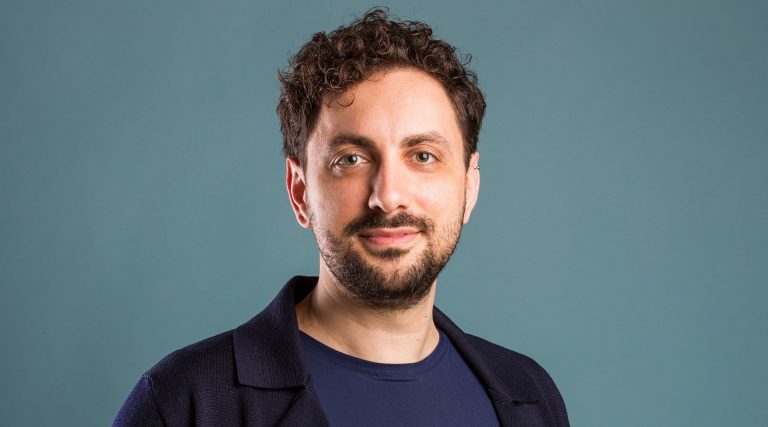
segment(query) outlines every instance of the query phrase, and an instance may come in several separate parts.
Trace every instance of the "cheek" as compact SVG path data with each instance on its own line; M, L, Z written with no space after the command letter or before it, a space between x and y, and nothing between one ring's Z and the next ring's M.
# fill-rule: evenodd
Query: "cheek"
M421 201L421 205L431 210L447 210L446 213L455 210L456 206L463 205L465 198L465 186L463 180L459 180L454 178L448 179L444 178L427 183L422 183L419 187L416 194Z
M327 228L329 227L334 229L342 227L346 223L360 214L361 207L367 206L367 196L354 185L319 182L319 185L314 185L309 191L309 198L310 212L316 221Z

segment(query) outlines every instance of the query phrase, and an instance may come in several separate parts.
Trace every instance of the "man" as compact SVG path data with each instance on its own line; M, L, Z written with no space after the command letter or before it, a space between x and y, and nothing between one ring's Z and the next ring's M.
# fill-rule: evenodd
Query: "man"
M474 76L455 55L453 47L432 37L431 28L421 23L391 21L384 11L374 9L358 20L329 34L319 33L294 56L288 70L280 75L282 93L278 108L285 143L287 192L299 225L313 231L320 254L319 278L294 277L262 313L238 328L172 353L144 375L115 419L115 425L279 425L292 426L477 425L567 426L568 422L563 402L551 378L531 359L464 333L433 305L437 276L451 255L477 201L480 179L476 146L485 105Z

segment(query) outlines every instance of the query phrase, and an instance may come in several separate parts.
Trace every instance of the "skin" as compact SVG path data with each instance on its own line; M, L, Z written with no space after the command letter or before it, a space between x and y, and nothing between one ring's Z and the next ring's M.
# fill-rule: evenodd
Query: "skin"
M453 106L441 84L426 73L410 68L396 68L377 73L338 96L326 100L320 110L316 126L308 141L305 169L294 157L286 159L286 184L291 204L299 224L320 236L325 233L351 241L352 247L367 262L380 268L389 275L415 262L431 240L433 245L446 245L445 238L441 241L434 235L458 228L468 222L478 196L480 178L478 169L479 153L472 154L468 169L464 161L463 139ZM432 283L428 295L409 308L391 310L372 307L361 303L340 284L320 256L319 283L310 295L296 305L297 320L301 330L333 349L366 360L383 363L412 363L427 357L437 345L439 337L432 318L436 281ZM433 221L435 232L430 235L408 228L365 230L351 237L343 237L343 228L352 221L378 209L390 218L401 211ZM379 255L390 248L405 252L402 256L390 258Z

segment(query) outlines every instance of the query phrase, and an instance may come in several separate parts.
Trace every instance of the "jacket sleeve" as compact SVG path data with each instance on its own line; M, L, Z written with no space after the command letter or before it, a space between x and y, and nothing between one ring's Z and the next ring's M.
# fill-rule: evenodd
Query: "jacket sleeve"
M155 399L151 381L143 375L130 394L117 415L113 423L113 427L136 427L140 426L157 427L163 427L166 425L161 416Z

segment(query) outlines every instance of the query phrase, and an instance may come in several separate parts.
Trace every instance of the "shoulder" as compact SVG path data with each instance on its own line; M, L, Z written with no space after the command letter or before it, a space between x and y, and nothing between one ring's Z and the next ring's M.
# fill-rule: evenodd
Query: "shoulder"
M485 376L489 385L493 386L511 396L527 397L532 399L537 398L543 394L555 394L559 398L559 393L552 379L542 366L528 356L506 348L474 335L464 332L441 311L435 306L434 311L434 319L438 328L444 331L466 359L477 370L479 375Z
M189 425L194 423L193 416L197 400L225 396L235 383L232 344L232 330L172 352L143 374L116 416L112 426L144 426Z
M177 393L184 390L194 390L203 387L210 387L220 383L235 384L235 375L233 340L233 329L187 346L173 352L164 357L144 374L151 384L154 391L157 395L158 400L162 400L162 394L169 393Z
M491 367L500 374L510 370L519 371L523 371L533 378L540 381L545 384L550 383L554 384L551 378L541 365L528 356L506 348L474 335L466 334L468 341L479 351L485 356Z
M474 349L482 355L491 374L502 383L508 386L514 384L514 387L523 387L527 389L520 395L536 396L543 400L551 414L563 425L567 425L567 413L563 399L554 381L545 369L531 357L525 355L498 345L479 337L466 333L467 340Z

